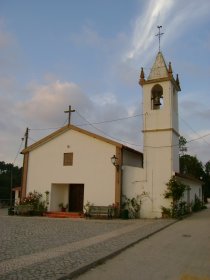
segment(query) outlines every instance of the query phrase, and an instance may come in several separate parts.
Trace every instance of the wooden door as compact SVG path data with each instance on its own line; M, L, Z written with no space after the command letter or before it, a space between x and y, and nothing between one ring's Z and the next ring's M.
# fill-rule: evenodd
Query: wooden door
M69 187L69 211L72 212L83 212L84 194L84 184L70 184Z

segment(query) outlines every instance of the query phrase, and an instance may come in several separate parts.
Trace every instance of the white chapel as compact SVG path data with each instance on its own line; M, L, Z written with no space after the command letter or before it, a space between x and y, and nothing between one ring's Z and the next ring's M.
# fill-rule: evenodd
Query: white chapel
M105 138L69 124L23 150L24 160L22 188L22 199L29 192L37 191L42 193L49 192L49 211L59 211L59 203L68 203L68 211L82 211L84 205L88 200L95 205L106 206L115 203L121 205L123 195L131 198L143 193L147 194L142 202L140 217L145 218L161 218L161 206L170 207L171 200L163 198L167 183L172 176L176 176L180 180L190 186L185 195L186 202L192 201L195 195L201 198L201 183L179 174L179 135L178 108L178 95L181 90L178 75L174 79L171 62L167 66L163 55L159 50L148 77L146 78L142 67L139 80L143 93L143 123L144 149L141 153L112 140ZM118 164L113 165L110 159L114 156Z

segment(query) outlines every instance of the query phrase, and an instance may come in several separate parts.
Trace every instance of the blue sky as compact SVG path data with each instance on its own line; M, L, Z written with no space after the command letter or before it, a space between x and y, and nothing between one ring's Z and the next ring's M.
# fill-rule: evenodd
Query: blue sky
M210 7L210 0L114 0L101 1L97 0L12 0L0 0L0 156L0 160L22 165L22 155L17 156L26 127L29 127L29 144L52 132L66 123L67 117L64 112L70 104L77 111L72 114L72 123L107 137L111 136L115 139L138 150L143 151L142 142L143 137L141 132L142 126L141 105L142 91L138 83L140 68L144 67L147 76L158 52L157 25L162 25L164 34L161 40L161 50L167 63L171 60L174 74L179 73L182 91L179 95L180 134L188 140L188 153L196 156L204 163L210 160L210 127L209 123L210 113L210 19L209 15Z

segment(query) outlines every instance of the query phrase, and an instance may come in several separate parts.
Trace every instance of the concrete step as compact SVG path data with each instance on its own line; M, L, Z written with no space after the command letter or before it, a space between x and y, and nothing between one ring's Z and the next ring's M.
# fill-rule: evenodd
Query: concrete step
M43 214L45 215L44 216L48 217L57 218L84 218L84 214L83 213L75 212L47 212Z

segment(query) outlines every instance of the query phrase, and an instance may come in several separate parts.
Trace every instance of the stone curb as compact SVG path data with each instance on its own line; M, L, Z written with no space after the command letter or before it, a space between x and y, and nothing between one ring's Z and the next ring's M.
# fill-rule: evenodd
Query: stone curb
M158 229L153 231L138 239L134 241L132 241L128 244L124 246L109 254L107 254L103 257L99 258L92 262L86 265L81 266L81 267L76 269L70 273L65 276L58 278L58 280L64 280L75 279L80 275L93 268L116 256L127 249L144 240L159 232L172 225L178 222L180 220L172 220L170 224L165 225Z

